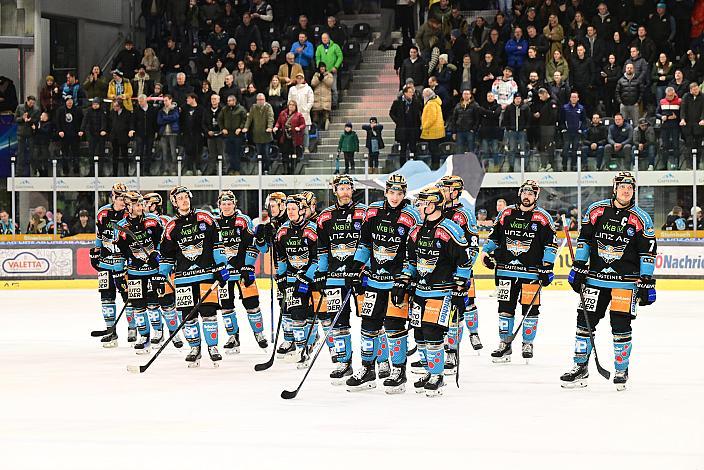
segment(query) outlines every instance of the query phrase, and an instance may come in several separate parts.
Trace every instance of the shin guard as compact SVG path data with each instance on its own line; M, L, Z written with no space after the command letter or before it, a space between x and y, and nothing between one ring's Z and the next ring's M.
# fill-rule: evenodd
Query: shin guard
M284 336L284 341L294 342L293 321L290 316L283 316L282 321L282 325Z
M388 330L387 332L389 336L388 342L390 353L391 361L394 366L402 365L406 364L407 359L408 343L407 339L408 335L405 331L402 335L400 331L394 331Z
M361 359L363 363L372 363L375 359L377 350L379 349L379 337L380 331L375 331L361 330L360 340L361 344Z
M420 359L420 361L425 369L428 370L427 356L426 345L424 341L420 341L416 338L416 343L418 352Z
M222 309L221 312L222 317L225 328L228 335L231 336L235 335L239 330L236 314L234 309Z
M127 306L125 309L125 313L128 323L128 328L133 329L137 328L134 315L134 310L131 306Z
M613 339L614 343L614 363L616 372L628 369L630 356L632 348L631 332L623 334L615 334Z
M116 304L113 302L105 302L101 304L102 314L107 328L114 326L116 317Z
M256 308L251 310L247 309L247 315L249 323L253 332L256 333L261 333L263 330L263 320L260 308L256 307Z
M176 312L174 309L166 309L162 308L162 315L164 319L169 332L175 331L179 325Z
M576 333L574 362L577 364L582 364L587 363L593 347L591 341L588 330L578 328Z
M532 343L536 337L538 321L538 317L533 316L529 316L524 319L522 331L524 343Z
M445 351L442 343L428 343L426 346L426 358L427 370L434 375L440 375L444 373L445 357Z
M200 335L200 322L196 319L194 320L190 320L185 324L183 329L185 338L191 347L195 347L200 346L201 342Z
M149 323L146 309L141 308L139 309L135 309L133 313L137 329L140 335L144 337L149 337L150 333L150 323Z
M209 347L213 346L217 346L218 342L218 325L217 318L213 316L214 317L207 317L203 318L203 331L206 344Z
M469 305L467 310L465 314L465 322L470 334L478 332L478 310L475 304L473 303Z
M378 343L376 359L377 363L387 362L389 358L389 351L388 340L386 330L382 328L381 332L378 338Z
M501 341L506 341L513 332L514 324L514 316L502 313L499 316L499 336Z
M342 328L333 330L333 347L335 354L335 362L342 363L351 363L352 357L351 335L348 328Z
M305 320L292 320L292 332L294 339L295 344L297 349L301 350L304 348L306 340L306 334L309 328L306 327L307 325Z
M151 326L155 331L159 331L163 329L163 327L160 310L158 306L153 307L147 307L147 315Z

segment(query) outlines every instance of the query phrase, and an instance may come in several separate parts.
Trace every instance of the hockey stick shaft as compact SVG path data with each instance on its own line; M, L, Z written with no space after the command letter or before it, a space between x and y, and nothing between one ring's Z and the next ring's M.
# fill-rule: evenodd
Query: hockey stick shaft
M314 312L313 322L311 326L307 335L306 336L304 345L308 346L307 345L310 338L314 330L317 330L316 323L316 317L318 316L322 303L324 297L321 292L320 298ZM305 361L307 348L304 346L303 354L300 361L301 363ZM312 305L312 296L311 298L311 307Z
M273 364L275 360L276 350L278 342L279 336L282 326L282 322L287 310L286 303L286 292L284 288L283 295L281 305L281 310L276 331L275 337L272 343L272 351L270 359L267 362L255 365L254 368L255 371L261 371L269 369ZM273 319L273 301L272 303L272 321ZM273 290L273 284L272 287Z
M112 326L103 330L95 330L91 331L91 337L99 337L114 333L116 329L118 323L125 311L128 304L128 302L124 302L122 309L116 318Z
M326 346L326 342L322 342L316 351L301 381L295 391L292 392L287 390L281 391L281 397L284 399L290 399L295 398L302 387L314 364L323 348ZM326 338L331 334L334 327L342 312L346 307L352 295L352 289L350 289L346 295L344 300L340 308L336 314L330 326L326 332Z
M588 330L598 372L605 378L608 380L610 377L610 372L601 366L598 356L594 335L586 309L586 304L584 297L583 286L580 286L579 292L580 298L580 305L585 322ZM566 221L565 214L562 215L563 227L563 231L567 240L567 246L568 244L572 264L574 264L575 258L574 250Z
M277 341L274 336L274 290L275 286L274 277L274 270L275 266L274 261L274 250L272 245L270 256L270 332L271 340L275 348Z
M145 365L137 367L139 373L145 372L163 351L178 334L185 325L187 321L194 317L197 317L198 310L204 301L218 285L218 281L215 281L206 292L204 295L202 295L197 303L194 307L178 326L154 355ZM131 372L137 372L133 367L128 366L128 370Z

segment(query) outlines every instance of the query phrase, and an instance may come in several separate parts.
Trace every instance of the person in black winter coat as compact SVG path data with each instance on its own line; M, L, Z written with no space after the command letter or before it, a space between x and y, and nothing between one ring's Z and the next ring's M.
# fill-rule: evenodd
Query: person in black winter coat
M133 112L133 128L135 132L135 155L140 157L142 174L149 175L152 161L152 151L155 138L158 131L157 120L157 109L149 104L145 95L138 95L138 101Z
M554 154L555 135L556 123L558 119L559 108L556 102L545 87L541 87L538 91L538 101L531 104L532 122L538 129L538 149L540 157L540 162L539 171L552 171L551 161Z
M470 152L474 152L475 148L475 132L477 128L478 120L478 105L474 99L471 90L463 90L460 102L455 106L448 122L448 128L452 133L452 137L455 142L455 153Z
M690 161L689 157L693 148L698 148L698 161L702 161L702 155L704 155L704 149L701 144L704 132L704 96L701 92L700 87L695 81L689 84L689 92L682 98L680 108L680 127L685 141L684 162Z
M495 96L492 92L488 92L486 96L486 104L478 107L479 125L479 134L482 159L492 160L494 166L498 168L499 160L499 142L503 136L499 124L501 113L501 107L496 100Z
M91 158L97 156L102 157L104 152L104 145L107 134L107 117L102 108L101 98L95 97L91 102L91 106L86 110L79 133L79 136L87 138L89 146L88 154Z
M50 146L56 138L55 125L50 121L48 112L42 112L37 123L32 125L33 133L33 161L32 168L36 170L40 176L48 176L47 165L52 159L52 154L50 150Z
M237 103L242 103L242 93L240 89L234 82L234 77L230 74L225 77L225 84L219 91L220 103L227 103L227 96L234 95L237 99Z
M138 50L136 49L132 40L127 39L124 44L124 49L119 52L113 61L112 68L113 70L118 69L124 73L124 77L128 79L133 79L138 69L141 62L142 56Z
M180 124L181 135L183 139L185 152L184 171L194 174L200 159L203 146L203 131L204 117L203 108L198 102L196 95L191 94L186 99L186 103L180 116L181 121ZM211 95L213 97L218 95Z
M601 169L603 158L605 145L607 144L608 130L606 126L602 123L600 115L596 113L592 115L591 122L584 134L582 152L584 156L584 162L587 170ZM594 166L589 163L589 159L595 159L596 161Z
M362 128L366 133L366 147L369 153L369 167L372 171L372 173L377 173L379 165L378 159L380 150L384 148L384 144L382 132L383 132L383 125L379 124L376 117L371 117L368 124L363 125Z
M400 145L400 166L404 165L409 152L415 154L416 150L416 145L420 135L420 131L422 107L420 102L415 96L415 91L413 86L406 85L403 89L402 95L393 102L389 114L390 118L394 121L396 127L395 132L395 139Z
M185 59L183 54L179 48L177 48L175 40L172 38L167 39L167 46L159 55L161 69L166 85L169 90L176 85L176 74L185 68Z
M586 49L581 43L576 47L577 55L569 57L570 81L572 87L572 91L577 91L580 96L580 100L588 112L593 109L596 102L593 85L595 76L595 69L593 60L586 56Z
M129 163L128 156L128 146L131 135L135 135L132 129L132 117L130 112L124 109L121 100L117 99L113 103L108 116L109 134L109 138L112 149L112 176L128 176ZM123 164L123 172L118 174L118 165L121 160Z
M497 78L501 77L502 73L499 65L494 58L493 54L487 53L477 67L477 93L476 91L477 101L481 104L485 104L487 94L491 89L494 82Z
M504 129L507 146L507 154L509 161L509 171L516 171L515 160L522 152L527 154L527 130L530 119L530 111L528 105L525 104L520 93L516 93L513 98L513 102L505 108L502 120L502 126Z
M403 88L408 78L412 78L416 87L422 89L426 84L428 69L426 62L420 57L417 46L411 46L409 49L409 58L404 59L399 71L399 79L400 83L399 88Z
M618 81L622 75L620 66L616 63L616 57L613 53L608 55L606 66L602 67L598 80L601 100L603 101L606 115L613 116L618 110L618 105L615 99L615 92Z
M224 148L225 144L224 137L218 119L222 109L218 95L212 95L210 103L203 108L203 116L202 120L203 132L206 138L208 150L208 159L205 168L203 168L203 174L214 174L218 155L224 156L225 152Z
M72 163L71 168L74 176L79 176L80 150L80 138L79 134L83 117L83 114L80 108L74 105L74 101L72 95L67 95L65 99L65 105L57 110L55 121L55 125L61 148L62 157L61 161L62 165L62 172L64 176L69 176L69 162Z

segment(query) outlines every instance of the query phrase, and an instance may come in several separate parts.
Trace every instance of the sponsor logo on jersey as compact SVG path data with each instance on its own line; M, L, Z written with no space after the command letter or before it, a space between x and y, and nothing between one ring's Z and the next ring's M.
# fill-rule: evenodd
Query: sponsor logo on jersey
M598 240L597 239L598 247L598 253L601 258L608 264L620 259L623 255L623 253L627 245L608 245Z

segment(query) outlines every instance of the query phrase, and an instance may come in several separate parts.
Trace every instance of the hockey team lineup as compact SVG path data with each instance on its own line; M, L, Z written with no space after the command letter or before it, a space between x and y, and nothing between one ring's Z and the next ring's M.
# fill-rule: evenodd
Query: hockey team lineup
M494 271L499 331L498 347L489 354L492 364L511 363L514 343L526 363L533 359L543 289L554 281L553 267L559 252L567 247L573 264L568 279L578 302L573 367L554 379L564 389L587 388L591 356L600 375L612 381L617 391L626 391L633 335L631 324L640 309L656 302L654 268L657 246L652 218L635 204L636 178L629 172L621 172L613 179L613 197L589 205L574 246L568 231L560 241L551 215L539 206L540 186L530 179L518 187L516 202L500 212L486 242L480 247L475 214L459 200L465 185L459 176L447 176L420 191L412 202L407 196L407 182L400 173L388 176L383 199L368 206L354 201L355 180L347 175L337 175L330 181L335 204L319 212L315 195L310 190L298 194L270 193L265 201L272 220L254 227L252 220L238 209L235 193L227 189L218 195L217 214L192 208L192 191L180 185L168 194L176 213L172 217L163 213L164 202L158 193L141 194L118 182L112 187L110 203L98 210L96 243L89 256L96 270L105 329L91 331L105 349L118 348L118 324L123 317L128 325L127 341L145 364L128 364L127 371L141 374L174 357L160 355L168 348L189 348L184 359L189 368L199 367L204 359L217 367L221 360L219 321L225 326L224 355L241 353L239 314L245 316L264 361L253 366L256 372L264 372L279 362L302 373L298 386L281 391L282 399L296 398L306 381L324 349L334 364L328 378L333 388L362 393L380 386L388 396L412 390L428 397L439 397L451 380L460 388L460 347L463 337L477 354L484 347L478 333L479 316L492 317L477 298L473 268L477 262ZM273 277L268 296L260 295L254 268L258 258L268 253ZM594 335L598 322L609 314L614 350L597 352ZM273 343L266 337L261 303L268 302ZM353 317L360 321L358 345L352 342ZM362 363L353 367L353 351L357 350ZM117 296L124 300L118 313Z

